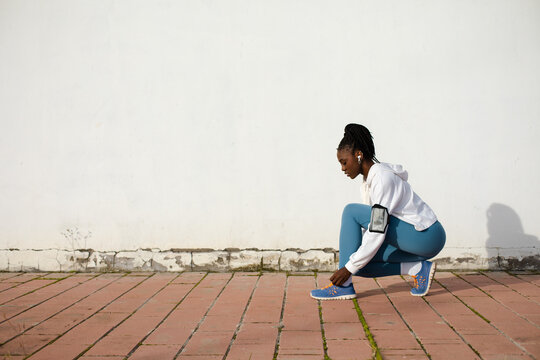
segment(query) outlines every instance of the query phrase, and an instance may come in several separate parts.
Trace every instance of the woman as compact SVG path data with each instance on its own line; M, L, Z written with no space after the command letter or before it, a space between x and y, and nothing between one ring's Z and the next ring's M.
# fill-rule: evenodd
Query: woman
M330 278L331 284L324 288L310 291L313 298L322 300L355 298L356 294L352 282L352 275L367 277L379 277L395 275L411 275L415 281L411 294L415 296L423 296L428 293L435 270L435 264L427 260L438 254L444 246L446 237L445 231L432 210L412 189L407 181L408 175L401 166L381 163L376 159L372 135L366 127L356 124L348 124L345 128L345 134L337 149L337 157L345 174L352 179L362 174L364 182L364 195L368 195L370 206L361 204L348 204L343 212L340 236L340 257L339 268Z

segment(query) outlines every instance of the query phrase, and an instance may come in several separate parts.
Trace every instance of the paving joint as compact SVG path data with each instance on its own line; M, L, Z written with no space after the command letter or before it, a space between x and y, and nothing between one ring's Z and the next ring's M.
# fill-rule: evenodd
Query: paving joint
M431 355L429 354L419 338L412 328L407 322L404 318L400 311L397 308L385 289L380 284L377 279L378 278L374 278L375 283L378 285L383 292L398 315L414 337L427 357L431 360Z
M125 294L138 286L148 279L142 281L118 296L92 314L88 317L82 320L55 338L45 345L37 349L26 357L30 357L40 351L47 346L52 344L67 333L84 322L89 319L109 305ZM25 331L29 330L34 327L39 325L49 319L57 315L65 310L70 308L76 304L82 301L101 290L109 286L130 274L126 274L114 280L77 301L69 306L56 313L55 314L32 327ZM92 344L85 352L93 346Z
M3 319L5 320L0 321L0 325L1 324L7 321L8 321L14 317L24 313L25 312L30 310L35 307L40 305L56 297L65 293L66 292L86 283L86 282L90 281L98 276L97 274L96 276L90 277L85 281L75 285L69 288L62 291L57 294L45 299L40 302L33 305L24 310L20 311L20 312L15 314L8 318ZM3 305L8 303L21 297L17 297L5 302L1 304L0 305ZM55 282L48 285L53 285L59 281L69 278L67 277L59 279L57 282ZM38 290L40 289L36 289L31 292L28 293L21 296L25 296L29 294Z
M510 341L512 343L530 357L534 359L536 359L527 350L513 339L511 337L488 320L477 311L472 308L456 295L454 293L453 295L470 309L478 315L483 319L487 321L490 326L491 326ZM462 278L461 276L454 274L457 277L463 281L469 284L486 295L497 303L499 304L493 297L489 295L475 286L475 285Z
M464 338L460 332L456 330L454 326L451 325L449 321L447 321L443 315L439 313L431 303L427 300L425 296L422 298L431 309L443 320L446 325L450 327L459 338L467 345L468 345L471 350L481 359L482 359L482 357L478 351Z
M283 319L286 301L287 296L288 284L288 280L289 276L287 273L284 289L284 293L283 297L279 323L278 330L278 334L276 338L275 348L274 353L273 360L277 360L277 358L279 350L280 341L282 330L284 326L283 323Z
M495 301L509 310L519 317L528 322L532 325L540 329L539 325L531 321L524 316L502 302L500 301L495 297L490 294L489 294L477 286L469 282L469 283L477 288L484 293L489 296ZM511 291L515 292L524 298L525 300L533 302L538 305L538 303L528 298L522 294L506 285L486 275L482 272L480 272L481 274L485 276L489 279L498 283L503 286L507 287ZM468 282L468 281L464 279L464 280Z
M7 282L9 282L5 280L7 280L15 278L25 273L23 272L19 272L15 273L10 273L15 275L12 276L3 278L0 279L0 283L5 281ZM0 271L0 273L8 273L9 275L9 272L4 271Z
M538 304L536 301L532 300L527 296L523 294L517 290L499 281L496 278L488 276L486 271L481 271L480 274L495 282L496 282L501 285L506 287L510 290L517 293L526 299L530 301L534 302ZM514 277L514 278L525 282L526 281L522 280L516 276L507 272L504 273L506 273L510 276Z
M524 276L520 274L521 275L516 275L512 274L512 276L516 276L517 278L522 280L537 287L540 287L540 285L536 284L537 283L532 282L527 279L526 278L527 275ZM534 271L532 274L538 275L538 273L534 273Z
M328 348L325 334L323 317L322 314L322 309L321 300L317 300L318 306L319 315L321 332L323 344L324 355L324 359L327 360L331 360L331 359L328 355ZM318 274L316 271L314 275L315 277L316 285L317 289L320 286L318 282Z
M154 331L164 322L167 320L167 319L178 307L193 290L207 277L208 273L205 273L203 277L191 288L173 308L173 309L169 311L165 317L156 325L156 327L140 340L140 341L126 356L126 358L129 358L144 342L147 338L151 336ZM174 279L171 280L166 286L170 285L173 281L185 273L180 273L179 276Z
M27 332L35 327L40 325L46 321L68 309L95 293L110 285L115 282L124 277L123 276L107 284L75 302L55 313L43 320L38 323L31 326L20 333L5 341L4 343L0 344L0 346L5 344L8 342L13 340ZM61 334L42 347L38 349L28 356L31 356L45 347L55 342L59 338L64 335L69 331L81 323L87 320L88 318L82 320L78 323L69 329L65 332Z
M487 323L491 325L491 321L485 317L472 307L466 303L451 291L443 284L439 281L435 279L432 280L435 281L442 287L450 293L457 299L472 312L483 320ZM458 276L456 274L452 273L454 276Z
M81 357L105 337L113 331L130 318L142 307L150 300L158 294L170 284L170 282L166 284L156 292L152 296L148 298L130 314L110 329L103 335L85 350L75 357L76 360ZM115 300L122 296L128 292L136 288L145 282L149 279L155 276L155 272L139 283L135 286L131 288L121 295L115 299ZM99 312L111 303L112 301L110 302L95 313L92 316ZM172 281L176 279L180 274L178 274L175 278L170 281ZM90 317L86 319L87 321Z
M4 292L11 289L15 288L23 284L25 284L38 279L42 279L40 277L36 277L20 283L14 283L16 284L12 286L3 290L0 290L0 293ZM34 292L35 291L45 287L53 284L57 282L56 280L55 282L48 284L45 285L41 287L31 290L16 297L9 300L7 301L11 301L26 295ZM2 305L5 303L1 303L0 305Z
M199 328L206 318L208 314L218 300L225 289L226 287L234 277L234 272L229 278L220 291L216 297L210 305L205 313L201 319L195 327L184 343L174 357L173 360L177 359L184 350L187 345Z
M540 305L540 303L528 297L527 295L523 294L517 290L499 281L495 278L493 278L489 276L484 272L479 272L483 275L489 279L501 285L518 294L528 301L535 303L536 305ZM520 280L520 279L516 277L516 279ZM538 325L534 324L534 325L538 327ZM501 302L497 300L499 303ZM524 316L519 315L522 317ZM502 303L501 303L501 304L505 305Z
M72 276L76 274L74 273L65 273L68 275L60 278L55 278L51 277L51 278L44 276L37 277L35 280L55 280L57 282L66 279L70 277L74 277Z
M257 279L253 289L248 300L243 312L235 330L231 340L224 355L223 360L226 358L237 336L239 330L243 323L244 318L246 313L248 309L254 294L258 286L259 281L261 276L259 273L259 277Z
M366 336L368 340L373 351L373 359L378 360L382 360L382 357L380 351L376 342L363 315L363 313L359 306L357 299L358 298L355 298L352 300L355 307L356 312L360 322L361 322Z

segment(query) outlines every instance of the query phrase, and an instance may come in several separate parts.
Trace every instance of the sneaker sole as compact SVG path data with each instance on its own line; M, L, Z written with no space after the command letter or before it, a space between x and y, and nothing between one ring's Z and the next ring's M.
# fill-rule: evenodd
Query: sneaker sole
M356 298L357 296L356 294L344 295L333 297L317 297L310 294L310 297L314 298L312 299L323 300L348 300Z
M421 297L427 295L430 289L431 283L436 270L436 264L434 263L432 263L429 276L428 285L426 290L425 293L421 294L415 294L411 293L412 297L413 296Z

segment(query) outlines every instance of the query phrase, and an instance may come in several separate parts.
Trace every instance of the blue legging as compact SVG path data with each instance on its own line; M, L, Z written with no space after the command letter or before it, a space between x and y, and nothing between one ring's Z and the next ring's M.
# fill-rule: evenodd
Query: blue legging
M446 236L444 229L438 221L423 231L417 231L414 226L395 217L390 215L385 239L381 247L371 261L354 275L365 277L381 277L401 274L401 262L412 262L426 260L437 255L444 247ZM347 262L351 254L357 251L362 243L362 228L367 229L370 223L371 207L363 204L348 204L343 211L340 239L339 267L342 268Z

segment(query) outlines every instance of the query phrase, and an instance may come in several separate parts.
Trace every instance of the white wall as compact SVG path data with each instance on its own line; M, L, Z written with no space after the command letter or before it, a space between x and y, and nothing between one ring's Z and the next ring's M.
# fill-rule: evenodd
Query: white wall
M342 174L334 153L348 121L362 123L372 131L379 160L404 164L416 192L431 205L446 228L448 239L443 256L492 255L495 247L537 256L540 232L536 202L540 197L540 170L538 164L540 128L540 5L538 1L288 1L207 1L61 0L43 1L0 0L0 248L34 249L84 247L102 250L122 250L142 248L337 248L342 206L361 199L359 180L351 181ZM86 240L61 234L77 228Z

